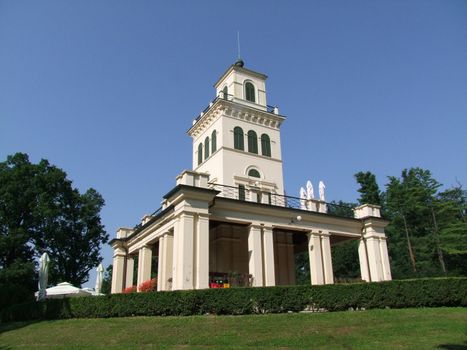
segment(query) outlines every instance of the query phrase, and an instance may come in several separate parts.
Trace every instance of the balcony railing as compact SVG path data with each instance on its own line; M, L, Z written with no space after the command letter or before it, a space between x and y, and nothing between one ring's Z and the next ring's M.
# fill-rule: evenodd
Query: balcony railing
M232 101L236 100L249 102L254 104L254 102L246 101L248 100L241 99L230 94L225 94L225 93L221 91L217 97L209 103L209 105L194 119L197 121L208 111L217 100L223 100ZM266 112L274 114L279 115L279 111L277 106L266 105Z
M335 215L345 217L353 217L352 207L333 203L327 203L327 202L315 199L308 199L271 193L266 191L263 191L259 188L248 188L238 187L216 184L211 184L211 188L221 192L217 195L220 197L243 201L259 203L275 206L310 211Z

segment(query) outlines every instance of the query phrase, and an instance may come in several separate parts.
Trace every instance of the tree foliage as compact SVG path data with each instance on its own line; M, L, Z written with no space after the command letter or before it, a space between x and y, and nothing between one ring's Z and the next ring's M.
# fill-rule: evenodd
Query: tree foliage
M100 252L101 245L109 240L100 219L100 212L105 202L98 192L91 188L83 194L73 187L65 172L43 160L36 164L31 163L27 154L16 153L0 164L0 282L13 282L32 287L35 282L34 262L44 251L50 255L49 281L52 285L65 280L78 286L87 281L89 270L97 265L102 259Z
M411 168L402 170L400 177L389 176L385 192L379 193L380 203L375 203L383 206L383 214L390 222L386 230L393 277L400 278L446 275L467 275L467 233L466 212L467 192L460 186L449 188L440 192L441 184L434 178L429 170L418 168ZM359 191L362 195L359 202L363 203L365 199L370 201L379 190L375 189L376 179L373 174L360 172L354 176L361 187Z
M358 191L360 193L359 204L366 204L381 205L382 203L381 199L381 195L378 184L377 184L375 175L368 171L366 172L359 172L354 175L355 178L360 187Z

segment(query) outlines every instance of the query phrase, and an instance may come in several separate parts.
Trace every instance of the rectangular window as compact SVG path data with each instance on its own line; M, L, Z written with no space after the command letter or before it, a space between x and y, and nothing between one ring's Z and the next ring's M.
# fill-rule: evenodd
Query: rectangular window
M239 185L238 188L238 197L239 197L238 199L242 201L245 201L245 186L243 185Z

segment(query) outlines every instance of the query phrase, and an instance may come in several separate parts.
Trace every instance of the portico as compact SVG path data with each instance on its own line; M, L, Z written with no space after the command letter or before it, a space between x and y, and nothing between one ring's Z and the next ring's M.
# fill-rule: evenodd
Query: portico
M266 104L266 76L245 68L241 60L227 69L215 85L217 96L194 121L187 133L193 138L193 170L186 170L176 177L176 186L163 197L162 207L150 215L145 215L139 224L133 228L120 228L111 244L114 250L112 293L119 293L132 285L136 273L137 286L151 278L156 270L158 291L201 289L210 288L213 279L228 281L225 285L259 287L296 284L295 256L299 253L308 252L310 271L310 283L316 285L334 283L331 248L345 240L359 240L359 258L362 281L382 281L391 279L391 275L384 228L388 222L381 218L379 206L364 205L354 209L354 217L337 216L329 212L330 205L324 199L300 198L284 195L281 148L280 127L285 120L279 113L279 109ZM157 256L157 266L152 266L153 256Z

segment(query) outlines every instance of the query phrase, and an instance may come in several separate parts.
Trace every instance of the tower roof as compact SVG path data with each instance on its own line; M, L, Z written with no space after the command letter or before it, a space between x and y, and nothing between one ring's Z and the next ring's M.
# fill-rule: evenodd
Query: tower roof
M218 86L225 78L231 71L235 71L240 72L265 80L267 79L267 75L245 68L244 67L244 61L240 59L239 59L226 70L216 82L214 85L215 88L219 87Z

